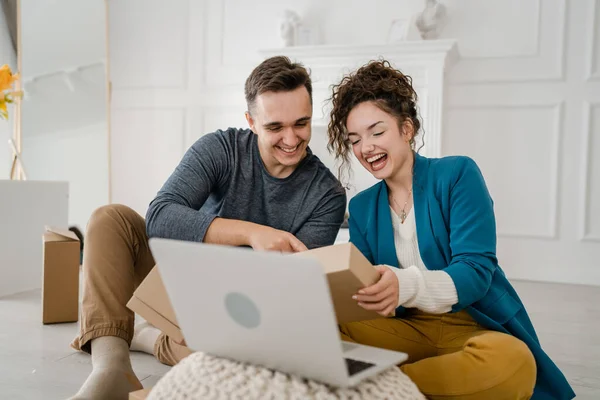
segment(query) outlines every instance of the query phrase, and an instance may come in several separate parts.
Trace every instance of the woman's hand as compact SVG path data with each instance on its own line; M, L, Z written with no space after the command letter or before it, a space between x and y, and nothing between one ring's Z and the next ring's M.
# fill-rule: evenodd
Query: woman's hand
M381 276L376 283L359 291L353 298L358 301L358 305L367 310L375 311L379 314L385 317L390 316L394 310L398 307L399 297L399 282L395 273L388 266L380 265L375 267Z

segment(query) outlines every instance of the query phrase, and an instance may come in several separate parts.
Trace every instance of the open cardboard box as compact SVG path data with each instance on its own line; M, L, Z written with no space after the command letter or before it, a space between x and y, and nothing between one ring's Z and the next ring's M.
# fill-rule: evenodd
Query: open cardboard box
M66 229L51 227L46 227L43 236L43 267L42 290L42 320L43 324L74 322L78 321L79 291L80 249L80 241L74 233Z
M297 257L310 257L318 260L326 273L337 319L338 323L343 323L381 318L376 312L366 310L359 306L351 297L361 289L377 282L380 275L374 267L352 243L343 243L293 254Z
M373 284L379 279L379 273L354 245L350 243L344 243L298 253L290 256L305 257L310 257L318 260L322 265L327 276L338 323L343 323L380 318L379 314L362 309L352 297L360 289ZM180 342L184 339L157 267L155 267L135 291L127 306L132 310L173 339Z

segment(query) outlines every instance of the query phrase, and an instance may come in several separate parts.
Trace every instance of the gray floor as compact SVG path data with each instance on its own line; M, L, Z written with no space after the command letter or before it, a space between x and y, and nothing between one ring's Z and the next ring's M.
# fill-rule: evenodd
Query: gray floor
M0 399L49 399L64 399L74 394L91 371L91 358L86 354L77 352L70 348L69 344L76 334L78 327L76 323L47 325L41 324L40 291L36 290L2 298L0 298ZM136 374L145 387L152 387L170 368L162 365L152 356L141 353L132 353L132 361Z
M91 370L90 357L73 351L68 346L77 329L77 324L42 325L40 321L40 291L33 291L7 297L0 298L0 399L64 399L75 392ZM514 283L530 313L544 347L565 373L580 399L600 399L600 288L524 282ZM132 352L134 368L145 387L151 387L169 368L158 363L152 356Z

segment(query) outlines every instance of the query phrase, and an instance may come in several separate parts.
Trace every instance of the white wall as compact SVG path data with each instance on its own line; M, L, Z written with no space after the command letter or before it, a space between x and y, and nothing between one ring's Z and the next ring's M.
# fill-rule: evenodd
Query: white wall
M489 38L490 34L482 30L480 52L463 54L463 59L452 72L450 88L448 94L444 150L446 154L467 154L473 157L482 168L495 201L498 226L498 253L502 266L510 277L552 281L600 284L600 164L594 160L600 156L598 120L600 105L600 1L541 0L528 2L501 3L519 17L500 19L497 23L510 22L510 29L496 29L504 37ZM499 5L492 15L506 16ZM495 19L487 21L493 28Z
M22 137L44 134L49 132L70 130L107 121L106 99L107 81L105 62L106 58L106 8L104 0L89 0L84 2L76 0L30 0L21 2L21 42L22 76L25 93L25 97L22 108ZM28 149L23 148L24 155Z
M59 72L95 63L105 58L105 43L106 39L105 28L105 5L103 0L89 0L85 1L73 0L25 0L20 2L21 12L22 57L23 76L26 78Z
M8 146L8 140L12 135L12 130L14 118L14 112L13 107L9 105L9 120L0 120L0 179L8 179L10 175L10 161L11 153ZM16 55L12 47L10 36L4 15L0 10L0 66L4 64L8 64L14 73L17 69L17 62Z
M106 139L107 125L102 123L67 131L50 133L34 136L26 136L23 140L23 147L27 149L27 153L22 155L29 179L40 181L64 181L69 182L69 202L68 215L69 225L78 225L83 231L93 210L108 202L108 184L106 148Z
M512 278L600 284L600 206L600 140L598 131L600 111L600 0L569 1L564 0L510 1L445 0L451 18L442 38L457 38L462 58L449 75L443 154L470 154L480 164L496 202L500 263ZM320 24L324 44L364 44L385 42L390 21L409 16L423 7L423 2L383 0L367 3L361 0L332 1L298 0L247 2L242 0L172 1L167 4L158 0L121 2L109 1L109 26L113 96L112 175L114 200L132 205L143 215L149 202L186 148L203 133L230 126L244 126L243 80L260 60L257 49L279 47L278 17L285 8L295 9L310 24ZM316 137L314 144L324 140Z
M77 225L84 229L93 210L109 202L108 173L108 145L106 51L106 6L104 0L82 2L75 0L30 0L21 2L21 39L22 76L25 92L21 113L22 153L28 180L43 181L69 181L69 223Z

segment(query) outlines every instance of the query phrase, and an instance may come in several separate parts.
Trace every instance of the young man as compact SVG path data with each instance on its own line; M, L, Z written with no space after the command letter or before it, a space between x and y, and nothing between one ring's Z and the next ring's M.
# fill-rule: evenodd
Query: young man
M154 261L148 246L148 237L159 237L237 246L249 246L256 250L295 252L332 244L343 221L346 204L345 192L339 182L309 149L308 145L311 137L312 89L310 77L304 68L284 57L275 57L265 61L255 68L246 81L245 92L248 109L246 116L250 129L230 129L205 135L190 148L149 207L145 220L132 210L122 205L109 205L95 211L88 223L83 265L84 283L80 334L71 345L76 349L91 352L93 370L74 399L126 399L129 392L142 387L133 371L129 356L129 348L152 353L163 363L173 365L191 352L186 347L171 340L151 326L137 327L134 334L134 314L126 306L135 288L154 267Z

